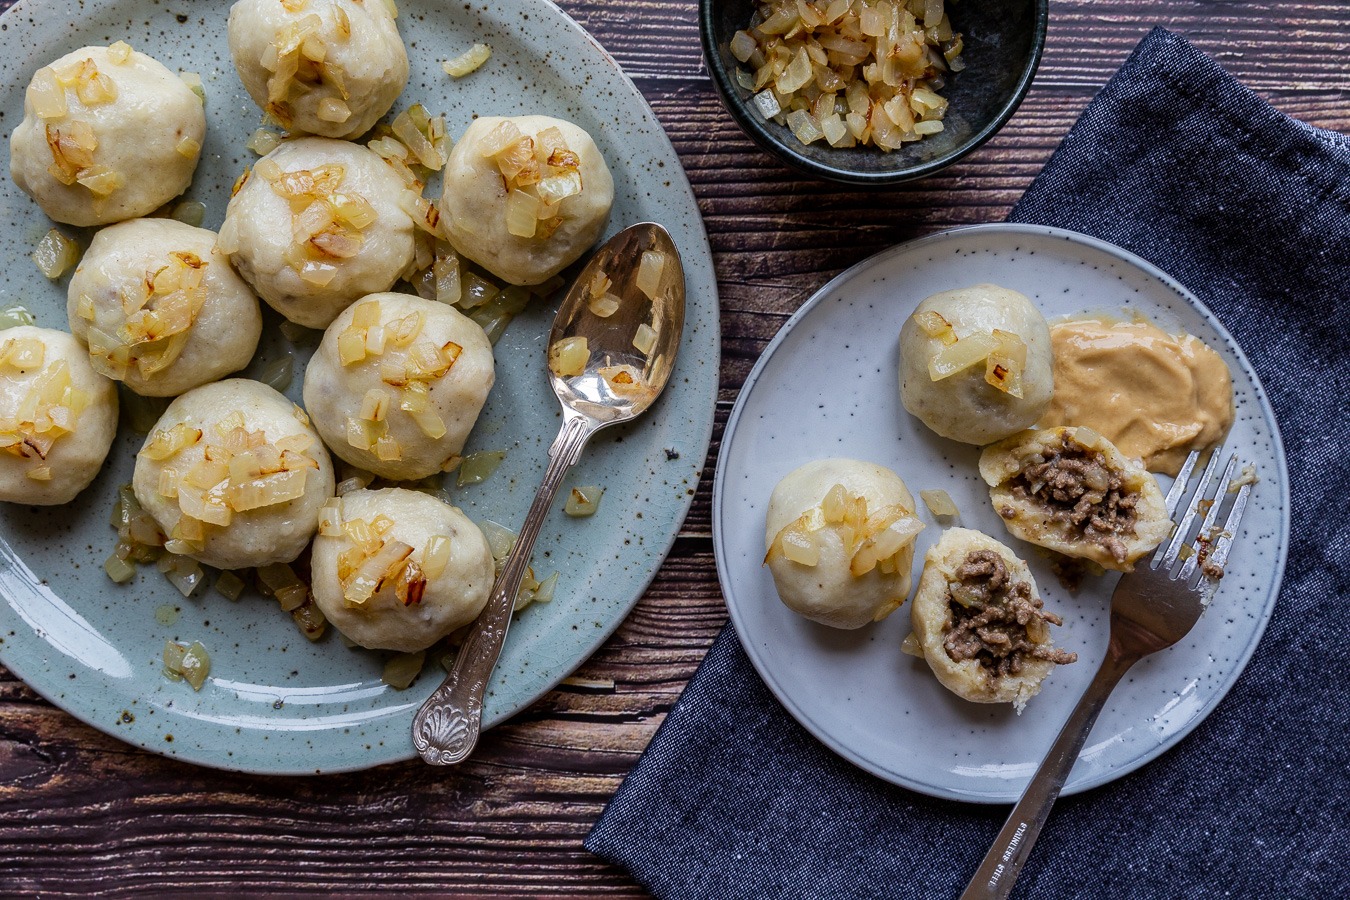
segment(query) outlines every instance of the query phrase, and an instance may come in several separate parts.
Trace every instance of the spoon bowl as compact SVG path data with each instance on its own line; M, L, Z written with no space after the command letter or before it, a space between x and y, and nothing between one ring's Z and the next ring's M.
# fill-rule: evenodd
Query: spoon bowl
M645 223L631 226L613 237L592 257L561 302L552 327L546 353L550 383L563 408L563 424L549 451L548 467L511 552L504 561L483 612L472 625L443 684L426 700L413 719L413 744L426 763L452 765L469 757L479 736L485 687L500 655L519 588L541 526L567 471L574 465L591 436L603 427L634 419L653 404L669 380L683 331L685 286L680 256L668 233L660 225ZM580 341L587 355L578 366ZM573 350L566 355L557 352L569 344Z

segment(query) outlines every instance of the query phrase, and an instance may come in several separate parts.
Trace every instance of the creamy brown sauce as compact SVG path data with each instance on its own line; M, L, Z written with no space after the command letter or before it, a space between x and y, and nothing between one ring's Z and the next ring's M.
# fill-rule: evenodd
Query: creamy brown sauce
M1105 436L1127 456L1141 458L1149 471L1176 474L1189 450L1210 447L1221 441L1233 421L1232 377L1218 353L1190 334L1170 335L1148 321L1118 321L1105 316L1080 318L1051 325L1055 393L1039 425L1043 427L1063 425L1086 426Z

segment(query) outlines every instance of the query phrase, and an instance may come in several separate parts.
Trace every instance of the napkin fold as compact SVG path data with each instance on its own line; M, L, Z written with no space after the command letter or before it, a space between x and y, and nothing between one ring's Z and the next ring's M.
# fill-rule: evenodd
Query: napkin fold
M1087 109L1010 216L1012 220L1076 229L1128 248L1179 279L1209 306L1243 346L1268 392L1284 436L1291 475L1293 537L1283 589L1264 639L1227 699L1189 736L1161 758L1111 784L1059 802L1016 888L1022 897L1319 897L1343 895L1350 833L1350 628L1350 465L1350 329L1336 306L1350 287L1350 140L1279 114L1179 36L1155 28ZM796 723L763 686L728 625L586 841L587 849L624 868L662 900L709 898L944 898L959 894L1009 810L935 800L877 780L831 754Z

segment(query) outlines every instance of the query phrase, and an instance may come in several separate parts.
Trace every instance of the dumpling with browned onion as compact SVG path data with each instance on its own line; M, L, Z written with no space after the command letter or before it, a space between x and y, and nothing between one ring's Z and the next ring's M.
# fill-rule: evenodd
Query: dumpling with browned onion
M1172 526L1161 490L1153 476L1144 469L1141 461L1126 457L1102 435L1085 427L1055 427L1019 434L989 446L980 454L979 472L989 487L994 508L1012 535L1073 558L1088 559L1108 569L1129 572L1137 559L1155 548L1171 531Z
M33 198L51 219L77 226L95 226L146 215L187 190L196 168L205 134L205 118L202 100L181 78L152 58L119 41L110 47L91 46L79 49L36 71L25 94L24 118L11 135L11 174L18 187Z
M1048 627L1062 624L1058 616L1046 611L1029 567L1005 545L977 531L952 527L929 549L911 609L913 638L905 643L907 651L923 656L942 685L968 701L983 703L1013 703L1019 714L1029 698L1035 695L1055 665L1075 662L1076 654L1055 648Z
M255 353L263 325L257 298L222 255L215 253L216 233L171 219L133 219L98 231L71 279L67 294L67 313L72 333L88 347L94 369L145 396L173 396L246 367Z
M972 287L938 293L922 301L901 328L899 377L901 400L907 410L940 436L981 446L1032 426L1046 410L1054 391L1049 327L1045 319L1028 298L1018 292L986 283Z
M292 322L314 329L324 328L347 306L367 294L389 290L414 260L416 226L408 209L413 196L396 172L375 153L355 143L311 136L283 142L256 163L228 205L216 245L263 300Z
M597 241L606 226L614 198L614 180L594 140L585 130L570 122L545 116L493 117L477 118L454 146L445 167L441 211L445 236L457 251L513 285L536 285L546 281L578 258Z
M363 647L408 652L421 651L477 617L485 606L494 580L494 562L483 532L458 509L424 493L399 488L376 490L354 490L332 500L324 510L311 556L313 597L327 619L348 638Z
M94 371L83 348L70 334L51 329L22 325L0 332L0 501L38 505L57 505L73 500L98 474L115 437L118 417L118 396L113 382Z
M393 3L378 0L240 0L231 7L228 26L229 44L235 67L247 92L272 120L288 131L352 140L366 132L391 108L408 81L409 65L405 47L397 27Z
M406 294L384 293L370 295L340 314L326 331L304 374L304 402L323 438L336 455L351 464L393 480L416 480L453 468L495 381L494 353L483 328L451 306Z
M786 475L772 491L766 517L766 560L780 598L790 609L816 622L842 629L855 629L884 618L906 601L910 587L915 538L924 526L916 517L914 500L900 476L882 466L850 459L822 459L805 464Z
M165 549L225 570L289 562L299 557L317 528L319 511L335 490L332 462L303 410L266 384L246 379L229 379L194 388L171 402L136 456L132 485L137 499L168 537Z

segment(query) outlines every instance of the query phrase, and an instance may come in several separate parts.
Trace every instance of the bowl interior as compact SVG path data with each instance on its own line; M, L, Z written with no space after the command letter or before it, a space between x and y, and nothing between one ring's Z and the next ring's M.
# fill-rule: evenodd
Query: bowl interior
M999 3L961 2L948 6L954 30L964 35L964 71L950 75L941 93L950 101L943 131L885 154L873 147L836 149L821 141L803 146L786 127L764 119L752 105L752 93L736 84L734 73L739 64L728 47L735 32L748 26L756 0L700 0L702 40L709 68L724 105L753 141L791 165L817 176L854 183L891 183L921 177L942 168L979 146L1010 118L1026 92L1038 64L1045 37L1048 0L1007 0Z

